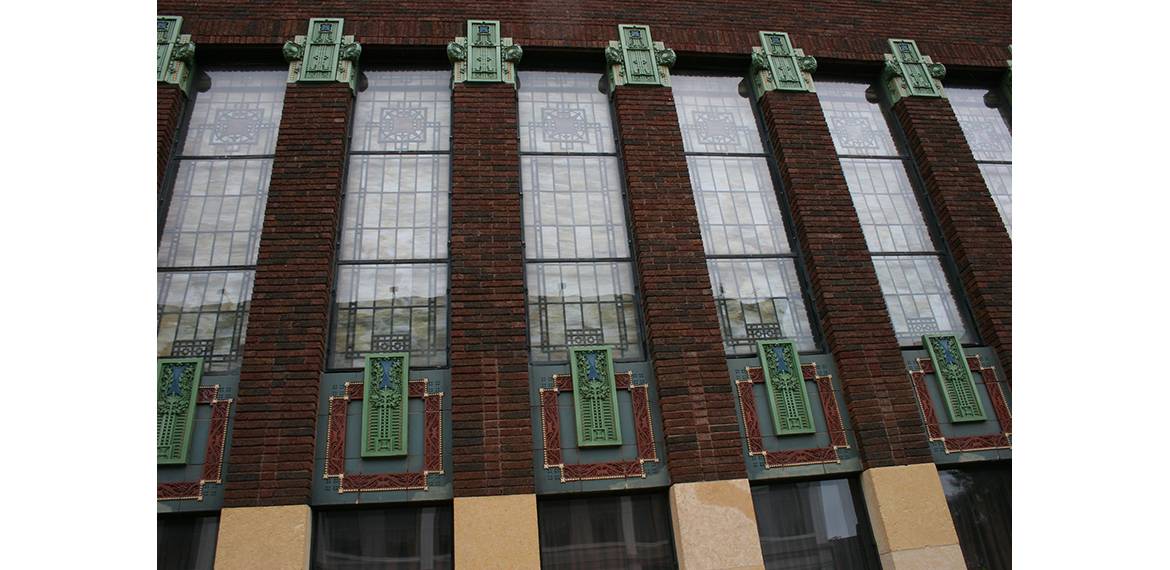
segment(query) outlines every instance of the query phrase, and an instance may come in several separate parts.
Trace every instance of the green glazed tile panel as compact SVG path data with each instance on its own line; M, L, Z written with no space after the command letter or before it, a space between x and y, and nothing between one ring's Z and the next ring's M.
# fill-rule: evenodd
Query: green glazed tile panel
M283 55L290 65L287 82L330 82L335 81L349 84L352 90L356 85L357 63L361 53L361 45L355 41L353 36L342 36L344 19L338 18L310 18L308 36L295 36L294 40L284 43Z
M513 44L511 38L500 38L500 21L478 20L468 20L468 37L457 37L455 41L448 44L448 58L453 65L452 83L475 82L502 82L515 85L515 66L522 58L522 48L518 45Z
M158 361L157 374L157 452L159 464L186 464L194 420L196 402L203 365L201 357L192 359L162 359Z
M971 421L982 421L987 420L967 364L966 357L956 335L923 335L923 346L929 353L935 367L935 375L944 399L948 413L953 423Z
M362 424L362 457L377 457L407 455L407 432L409 353L386 353L366 355Z
M182 17L174 16L157 16L157 81L178 85L185 93L189 93L191 83L193 75L195 44L190 41L190 35L180 34Z
M610 347L582 347L570 349L570 364L572 376L578 443L578 447L621 445L622 441L620 425L616 407L617 401L616 384L612 367L611 352Z
M893 53L885 54L886 63L882 73L882 81L885 85L892 104L901 98L911 96L926 97L946 97L941 82L946 72L945 68L942 64L933 62L929 56L921 55L914 40L889 39L888 42Z
M751 74L756 97L762 97L765 92L773 90L790 90L816 92L810 73L815 72L817 65L815 58L804 55L802 50L793 48L787 34L782 32L772 32L760 31L759 35L763 47L753 47L751 66Z
M608 65L607 77L611 92L618 85L628 84L635 85L670 85L668 68L674 65L676 58L674 51L666 48L662 42L652 42L649 26L624 24L618 26L619 41L610 41L605 53Z
M765 376L766 387L775 429L777 435L803 434L815 432L811 409L799 358L794 340L782 340L778 341L757 341L758 353Z

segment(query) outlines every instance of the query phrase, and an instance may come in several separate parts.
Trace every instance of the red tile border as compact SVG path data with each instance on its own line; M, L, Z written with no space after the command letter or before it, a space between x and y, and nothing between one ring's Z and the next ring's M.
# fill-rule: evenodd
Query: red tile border
M764 383L765 379L761 367L746 367L749 379L736 381L736 387L740 402L743 422L748 444L749 456L763 455L765 459L765 469L780 467L829 463L840 463L840 458L837 452L839 448L850 448L834 390L832 386L831 375L825 376L816 375L816 364L801 364L804 381L815 381L827 424L831 446L796 450L769 451L765 449L761 432L759 415L755 402L752 386L756 383Z
M196 404L212 405L212 416L209 423L209 433L205 450L204 465L200 480L193 481L157 483L157 500L169 500L192 499L202 502L204 483L218 484L222 482L222 471L228 420L232 399L218 400L216 396L220 385L199 387Z
M424 399L424 469L418 472L375 474L348 474L344 471L347 413L348 402L364 399L364 382L347 382L345 397L330 396L326 446L326 460L324 478L337 478L340 482L338 493L369 491L428 490L427 476L431 474L442 474L442 411L441 407L443 392L431 393L427 392L427 379L408 382L409 397Z
M981 375L1002 430L999 434L945 438L942 434L937 414L928 390L924 375L935 372L931 358L921 358L917 359L920 370L912 370L908 371L915 388L915 392L927 430L930 441L943 441L945 453L1005 449L1012 449L1009 437L1012 433L1011 413L994 371L994 367L983 367L978 356L967 356L969 370Z
M591 463L565 464L562 459L561 435L558 401L559 392L572 392L571 375L553 375L556 388L540 390L541 402L542 433L544 444L544 468L560 468L562 482L636 477L645 478L644 462L658 462L649 404L648 385L632 385L632 372L614 374L616 388L628 390L631 396L638 454L638 460Z

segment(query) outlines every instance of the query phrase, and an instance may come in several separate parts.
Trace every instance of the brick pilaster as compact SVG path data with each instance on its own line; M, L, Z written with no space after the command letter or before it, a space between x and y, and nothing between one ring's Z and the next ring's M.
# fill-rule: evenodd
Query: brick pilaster
M672 92L668 87L619 86L613 94L628 198L643 313L661 413L667 461L673 483L746 478L735 402L708 272L690 180Z
M321 375L324 370L339 213L353 95L346 84L290 84L286 91L260 245L242 364L223 506L229 507L307 504L310 500Z
M913 390L867 245L817 95L804 92L768 92L760 102L766 126L780 166L781 175L804 260L808 268L813 296L828 345L835 361L864 468L928 462L932 461Z
M1011 377L1012 243L960 126L948 101L940 98L905 98L892 106L918 168L924 179L928 196L960 275L965 293L972 306L983 341L996 351L1010 386Z
M465 84L456 84L453 94L453 156L451 250L451 355L454 486L455 497L534 493L525 303L516 91L508 84Z
M157 196L161 199L164 180L166 171L174 144L177 130L182 117L186 96L177 85L166 83L157 83L157 143L158 163Z

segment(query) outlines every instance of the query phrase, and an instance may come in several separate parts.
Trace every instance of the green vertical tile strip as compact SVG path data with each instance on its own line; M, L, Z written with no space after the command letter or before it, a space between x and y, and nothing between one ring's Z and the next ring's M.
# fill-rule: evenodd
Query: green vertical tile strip
M963 351L957 336L952 334L923 335L923 345L929 353L935 368L935 375L944 399L945 405L952 422L983 421L987 419L983 410Z
M946 97L941 82L947 70L941 63L934 63L931 58L920 53L914 40L889 39L888 42L892 52L884 55L886 61L881 76L892 104L904 97Z
M612 368L611 351L610 347L582 347L570 349L570 356L578 441L578 447L605 446L620 445L622 441L617 406L616 384Z
M815 432L815 428L808 395L795 343L792 339L777 341L757 341L758 354L765 374L766 388L772 413L776 435L806 434Z
M180 34L183 17L175 16L157 16L157 81L169 83L178 85L185 93L189 93L193 75L195 44L190 41L190 34Z
M203 364L202 359L162 359L158 361L157 376L157 452L159 464L183 464L187 462L196 404Z
M804 55L803 51L792 47L789 37L786 33L761 31L759 35L763 47L753 47L751 66L750 70L756 97L762 97L765 92L773 90L788 90L816 92L811 75L817 68L817 63L814 57Z
M407 454L407 434L409 354L405 353L368 354L365 359L365 372L362 425L362 457L402 456Z

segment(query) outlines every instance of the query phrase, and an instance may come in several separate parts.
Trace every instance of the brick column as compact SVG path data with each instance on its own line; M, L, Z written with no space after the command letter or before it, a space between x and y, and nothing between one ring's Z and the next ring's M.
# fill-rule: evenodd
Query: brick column
M453 155L451 247L451 356L454 487L455 497L525 494L534 493L532 425L530 416L517 118L517 98L514 86L502 83L480 84L459 83L453 88Z
M960 126L948 101L940 98L907 97L894 104L893 110L906 137L917 166L924 179L929 200L940 223L943 236L956 263L965 293L971 304L984 342L996 351L1010 386L1011 374L1012 243Z
M761 101L763 116L780 165L781 175L804 260L808 268L813 296L828 345L836 364L864 468L931 462L930 451L912 387L859 220L816 94L784 91L767 93Z
M735 403L704 251L673 95L667 86L618 86L613 96L629 205L642 305L662 420L667 460L673 484L746 478Z
M158 162L157 195L160 199L166 171L171 155L179 124L181 120L187 97L177 85L159 82L157 86L157 126Z
M340 83L297 84L287 86L260 244L241 371L224 500L225 507L308 505L311 493L320 379L324 368L339 215L352 97L349 87Z

